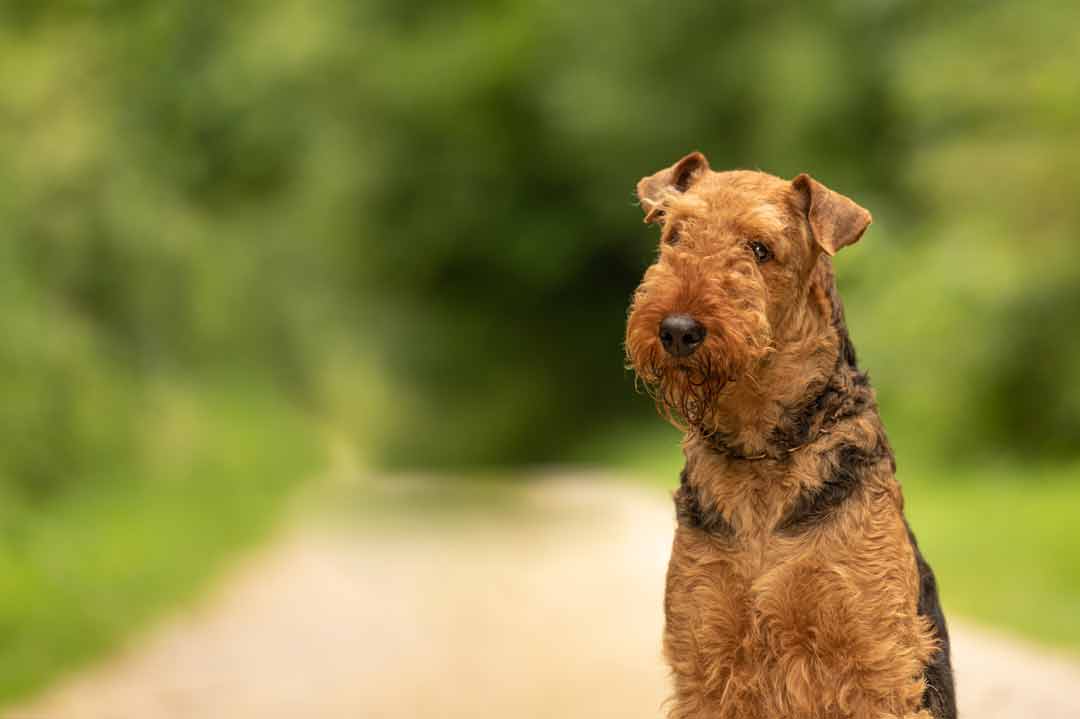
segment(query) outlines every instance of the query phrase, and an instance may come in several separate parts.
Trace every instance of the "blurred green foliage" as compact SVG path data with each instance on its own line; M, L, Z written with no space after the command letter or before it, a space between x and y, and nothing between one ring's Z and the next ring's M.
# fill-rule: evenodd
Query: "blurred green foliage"
M641 224L630 192L635 180L697 146L719 167L760 167L789 177L805 169L874 210L878 222L863 244L845 253L839 270L855 336L900 444L938 453L1074 453L1080 412L1080 347L1070 330L1080 310L1074 193L1079 162L1073 5L1050 1L1021 8L1002 3L726 3L707 6L533 2L323 2L319 3L41 2L5 4L2 113L4 254L2 357L13 399L0 416L20 439L4 463L13 485L44 493L79 463L123 454L129 379L161 370L253 370L306 405L343 419L391 465L537 461L562 457L617 423L647 421L648 402L635 396L619 350L626 301L656 243ZM371 362L378 362L380 387L348 401ZM33 442L45 426L53 437L46 452Z

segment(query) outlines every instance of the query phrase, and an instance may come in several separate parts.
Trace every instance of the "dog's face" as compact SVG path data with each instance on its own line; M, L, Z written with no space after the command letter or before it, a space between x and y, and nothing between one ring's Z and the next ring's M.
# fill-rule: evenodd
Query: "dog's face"
M632 300L626 336L628 362L656 398L661 409L677 425L711 429L710 415L729 383L754 374L781 340L791 334L806 305L808 279L822 252L830 255L859 239L872 219L867 211L804 174L789 182L765 173L747 171L713 172L702 154L693 152L672 166L641 180L636 188L647 222L662 225L659 258L647 271Z

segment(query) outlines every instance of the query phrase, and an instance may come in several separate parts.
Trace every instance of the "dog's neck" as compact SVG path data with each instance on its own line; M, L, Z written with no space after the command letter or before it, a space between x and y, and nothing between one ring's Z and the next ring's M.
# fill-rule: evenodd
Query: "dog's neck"
M821 429L836 405L842 404L851 387L866 384L866 378L858 370L844 323L843 312L829 261L823 258L809 277L806 296L798 309L790 313L774 339L775 349L750 375L730 385L718 399L711 417L712 426L706 431L692 430L689 438L703 441L717 451L744 458L780 457L813 440L812 431Z

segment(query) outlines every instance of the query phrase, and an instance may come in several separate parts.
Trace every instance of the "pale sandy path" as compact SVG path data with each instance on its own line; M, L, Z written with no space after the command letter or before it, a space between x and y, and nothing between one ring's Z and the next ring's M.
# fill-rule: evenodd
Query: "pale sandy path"
M524 492L529 509L500 522L480 517L448 523L444 520L350 531L310 519L239 570L201 607L156 629L120 656L66 682L29 705L6 714L11 719L295 719L617 718L659 717L666 681L659 655L662 581L672 528L672 510L659 494L592 477L538 482ZM1080 719L1080 668L1020 644L956 624L955 653L963 716L969 719Z

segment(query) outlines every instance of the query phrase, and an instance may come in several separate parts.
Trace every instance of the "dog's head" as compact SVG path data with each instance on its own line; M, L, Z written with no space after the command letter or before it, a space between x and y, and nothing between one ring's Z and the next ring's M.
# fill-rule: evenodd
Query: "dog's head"
M781 341L799 334L797 325L805 320L808 281L823 252L829 256L859 240L871 221L870 213L849 199L829 189L804 173L790 182L765 173L749 171L712 172L704 155L696 152L637 183L637 193L647 221L662 226L659 255L633 296L626 334L626 351L630 366L651 391L665 415L679 426L712 430L711 416L729 383L744 378L752 379Z

